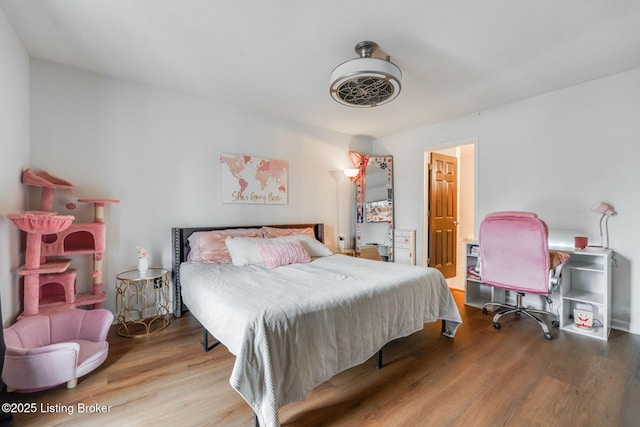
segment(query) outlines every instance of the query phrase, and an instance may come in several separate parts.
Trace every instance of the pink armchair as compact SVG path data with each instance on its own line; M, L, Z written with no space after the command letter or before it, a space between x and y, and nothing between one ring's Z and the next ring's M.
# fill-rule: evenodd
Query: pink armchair
M113 320L113 314L105 309L88 310L70 309L51 314L26 317L4 330L6 349L2 378L9 391L31 392L53 387L66 382L69 389L76 386L78 378L87 374L102 364L107 359L108 349L107 334Z
M551 307L552 301L549 296L560 283L561 270L570 255L562 253L550 253L548 247L548 232L546 224L534 213L506 211L488 214L480 225L479 234L481 280L486 284L508 290L516 293L516 305L495 302L485 304L482 311L486 315L488 306L497 306L507 309L494 314L493 325L496 329L500 329L499 319L506 314L522 314L538 322L542 328L545 338L551 340L552 336L546 324L538 315L554 315L553 326L558 327L559 323L555 314L549 311L535 309L523 306L522 298L526 294L536 294L542 296Z

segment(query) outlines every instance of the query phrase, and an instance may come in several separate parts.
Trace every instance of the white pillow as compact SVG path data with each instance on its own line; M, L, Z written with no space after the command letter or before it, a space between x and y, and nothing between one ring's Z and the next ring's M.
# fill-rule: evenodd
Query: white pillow
M264 263L264 259L256 244L268 242L270 239L262 238L226 237L225 244L230 255L233 264L239 266Z
M233 264L239 266L264 263L265 261L258 247L258 243L262 243L296 241L300 241L305 249L311 257L320 257L333 255L333 252L325 245L312 237L305 235L292 235L273 238L257 238L235 237L227 237L225 242Z

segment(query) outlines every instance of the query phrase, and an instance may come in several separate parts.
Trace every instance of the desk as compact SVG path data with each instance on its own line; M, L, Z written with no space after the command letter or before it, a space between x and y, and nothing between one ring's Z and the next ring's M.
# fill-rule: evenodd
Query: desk
M564 252L571 255L562 272L561 284L558 290L560 301L554 300L554 309L559 307L559 314L560 330L578 334L605 341L607 340L611 329L611 268L614 252L608 249L589 247L584 249L558 248L551 247L550 250ZM468 242L466 246L466 262L467 266L465 282L465 304L473 307L482 308L485 303L492 302L502 302L513 303L513 297L509 291L487 285L482 282L476 267L479 262L479 245L475 242ZM576 327L574 319L574 310L585 310L592 313L594 321L594 327L589 330ZM538 304L544 304L540 298L534 295L524 304L546 309Z
M169 282L167 270L160 268L149 268L145 274L141 274L137 269L119 273L116 278L116 319L119 324L118 335L125 337L137 337L144 336L167 327L170 323L169 302Z

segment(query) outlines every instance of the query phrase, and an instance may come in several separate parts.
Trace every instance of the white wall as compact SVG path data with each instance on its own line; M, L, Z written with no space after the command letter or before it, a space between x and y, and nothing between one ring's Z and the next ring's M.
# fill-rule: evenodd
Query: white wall
M457 240L458 244L457 249L457 275L458 279L456 282L460 288L464 288L463 282L466 281L466 243L474 240L475 220L475 144L468 144L457 147L458 155L458 169L459 183L458 187L459 199L458 209L459 221L459 226Z
M637 188L640 183L640 170L638 163L640 156L640 68L631 71L572 87L374 141L374 152L392 154L396 165L395 174L395 209L398 228L416 228L418 241L417 260L423 260L422 217L423 185L415 185L423 182L423 154L430 147L471 136L478 136L477 204L476 223L489 212L500 210L525 210L537 212L547 223L552 231L565 230L568 237L578 233L587 235L592 242L598 243L598 216L589 210L598 201L610 202L620 214L610 220L610 245L616 252L617 267L613 269L612 307L614 327L640 333L640 275L634 266L640 265L640 230L636 222L640 215L640 199Z
M12 222L4 216L22 210L25 192L20 182L22 168L27 166L29 153L29 59L27 54L7 20L4 13L0 8L0 149L2 153L0 157L0 291L2 303L2 324L7 327L19 312L19 284L16 269L20 266L19 251L19 232Z
M31 60L31 168L45 170L74 184L74 194L59 191L55 208L60 213L77 215L86 222L92 220L92 211L85 206L69 212L63 206L77 197L119 199L120 203L106 207L107 251L105 258L104 282L107 293L106 308L115 309L114 283L117 272L135 268L137 246L150 250L151 265L171 268L170 230L172 226L237 225L273 223L324 222L328 246L335 247L337 214L338 185L348 192L349 179L337 184L330 172L350 167L348 151L370 149L371 141L301 125L248 110L220 104L210 99L130 82L87 72L38 59ZM289 203L285 205L233 205L221 203L219 193L219 155L225 152L289 160ZM81 292L90 290L90 280L82 278L86 285L79 284ZM349 220L346 216L341 227L348 228Z

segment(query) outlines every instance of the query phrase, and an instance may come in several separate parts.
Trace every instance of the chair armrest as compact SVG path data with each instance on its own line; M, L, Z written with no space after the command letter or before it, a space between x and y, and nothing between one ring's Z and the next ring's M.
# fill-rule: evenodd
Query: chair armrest
M553 274L555 278L560 278L563 269L567 263L566 261L557 266L555 269Z
M44 355L49 353L53 353L61 351L70 351L76 353L76 359L80 349L80 344L73 342L63 342L61 343L56 343L40 347L30 348L23 348L11 346L6 346L5 356L10 357L26 357L38 355Z
M79 339L82 339L97 342L107 341L106 340L108 332L114 318L114 317L111 311L104 309L96 309L92 310L87 310L82 320L82 324L80 328Z
M2 373L2 378L5 384L16 389L34 389L52 386L63 383L77 377L77 367L80 345L72 342L64 342L37 348L25 349L7 345Z
M562 271L567 263L566 260L555 267L557 268L549 270L549 293L551 293L560 286L561 282L562 275Z

